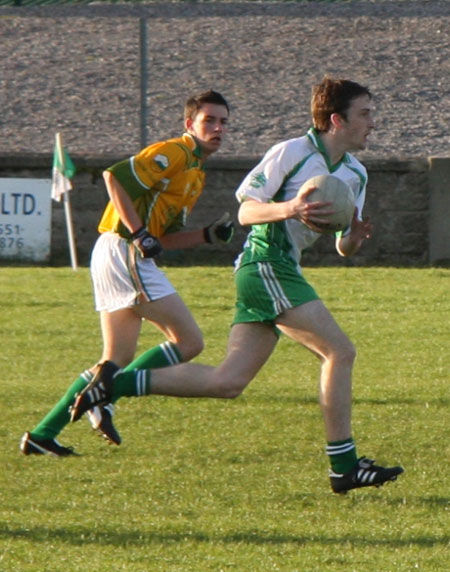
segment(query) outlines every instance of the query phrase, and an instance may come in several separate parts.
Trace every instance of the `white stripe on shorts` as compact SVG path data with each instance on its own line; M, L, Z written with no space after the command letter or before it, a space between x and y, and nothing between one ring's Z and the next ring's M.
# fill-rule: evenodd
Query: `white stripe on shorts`
M274 272L270 263L262 262L257 263L259 272L263 280L265 287L272 299L275 312L279 314L285 310L292 307L292 305L286 296Z
M132 245L115 233L108 232L100 235L95 244L92 254L90 270L93 284L96 310L112 312L121 309L136 306L142 296L147 300L155 300L177 292L164 273L157 266L152 258L143 258L134 255L135 251Z

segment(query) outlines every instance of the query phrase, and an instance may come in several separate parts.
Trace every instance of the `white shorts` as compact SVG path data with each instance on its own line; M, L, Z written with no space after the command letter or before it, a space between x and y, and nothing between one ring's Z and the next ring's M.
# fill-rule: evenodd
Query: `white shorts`
M152 301L170 295L176 292L174 288L166 276L157 266L152 258L141 258L134 246L115 233L102 233L97 240L92 253L90 268L94 291L95 307L97 311L106 311L111 312L121 309L136 306L141 300Z

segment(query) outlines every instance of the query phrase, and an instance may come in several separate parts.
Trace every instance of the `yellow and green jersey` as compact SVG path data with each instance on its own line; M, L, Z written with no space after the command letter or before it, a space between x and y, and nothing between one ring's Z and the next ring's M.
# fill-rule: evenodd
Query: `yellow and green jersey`
M191 135L185 134L181 137L153 144L140 151L137 155L115 164L108 169L114 176L131 198L137 212L146 228L153 236L160 237L170 232L174 232L184 226L186 218L203 191L205 176L200 149ZM130 233L121 220L114 206L110 200L103 214L98 227L99 233L114 232L125 238L129 237Z

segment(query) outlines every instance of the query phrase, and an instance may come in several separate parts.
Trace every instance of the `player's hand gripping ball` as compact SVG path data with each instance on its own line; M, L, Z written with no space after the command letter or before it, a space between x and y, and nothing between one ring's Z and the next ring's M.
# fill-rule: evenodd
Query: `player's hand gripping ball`
M308 202L313 202L318 201L331 203L329 208L334 212L326 216L328 223L314 223L316 228L312 228L316 231L318 227L323 234L334 234L335 232L345 230L351 223L355 208L355 198L353 193L349 186L339 178L332 175L319 175L311 178L303 184L299 191L299 195L308 187L314 186L317 188L308 195Z

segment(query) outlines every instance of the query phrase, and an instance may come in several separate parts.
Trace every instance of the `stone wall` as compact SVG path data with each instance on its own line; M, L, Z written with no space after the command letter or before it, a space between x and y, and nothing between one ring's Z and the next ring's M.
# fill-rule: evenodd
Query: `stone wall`
M333 237L324 235L303 258L303 265L388 265L403 266L450 265L450 237L449 233L450 197L450 158L404 160L365 160L369 175L369 180L365 214L371 217L375 225L375 234L352 259L343 259L335 253ZM73 180L74 191L70 194L79 264L88 265L90 253L97 236L96 226L108 198L102 177L102 170L122 157L72 156L78 170ZM211 158L207 165L207 186L190 218L188 228L203 226L218 217L227 209L236 221L237 206L234 191L249 169L257 163L259 157L237 158ZM247 232L237 224L237 233L229 246L204 246L188 251L166 252L163 262L167 264L231 264L241 248ZM0 177L31 178L49 178L51 174L52 157L47 155L16 155L0 156ZM70 259L63 204L52 201L51 265L70 265Z

